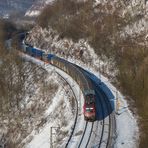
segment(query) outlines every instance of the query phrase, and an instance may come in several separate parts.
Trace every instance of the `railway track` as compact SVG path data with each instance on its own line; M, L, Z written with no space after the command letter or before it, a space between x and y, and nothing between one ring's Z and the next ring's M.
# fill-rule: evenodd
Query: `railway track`
M67 79L64 78L60 73L56 72L69 86L73 93L75 99L76 105L76 112L74 124L70 135L68 140L65 146L65 148L67 148L70 141L74 133L75 128L76 126L78 115L78 103L77 98L73 90L72 86L68 83Z
M101 121L96 121L92 123L93 125L89 134L87 142L86 140L85 142L86 138L83 138L85 137L83 136L88 134L88 132L86 132L86 125L85 127L85 131L84 129L83 135L80 141L78 148L80 148L81 145L84 145L81 147L83 148L84 146L85 145L85 147L85 148L89 147L87 148L91 147L95 147L97 148L98 143L96 143L96 146L94 146L96 141L98 141L98 138L100 138L99 147L101 146L101 142L103 141L104 128L105 124L105 120L104 119ZM103 111L103 107L102 100L100 100L101 108L102 112L102 116L104 115ZM87 144L86 145L85 144L82 144L82 140L83 141ZM89 128L88 126L87 128ZM101 133L101 137L100 135Z
M95 140L90 143L93 143L93 147L92 145L88 145L88 147L97 148L109 148L113 147L113 144L112 139L114 134L115 128L114 126L115 122L115 118L114 113L111 113L110 115L111 109L111 105L108 99L108 98L104 92L95 81L92 80L95 85L96 89L96 92L99 97L99 98L102 112L103 117L104 116L106 115L103 115L104 113L104 109L106 109L108 114L108 116L106 118L104 117L101 122L99 120L97 124L102 123L101 126L101 132L99 131L98 130L99 134L97 132L95 135L95 139L97 140ZM82 72L87 73L87 76L91 79L90 73L89 73L83 69L79 67L81 71L84 71ZM103 100L106 103L104 104L103 105ZM99 140L99 142L97 139L97 136ZM97 144L96 141L98 141Z
M108 113L108 115L107 117L102 119L102 121L97 121L90 123L92 122L86 122L85 128L84 129L83 134L78 145L78 148L83 147L87 148L91 147L105 148L111 148L112 146L112 140L114 128L112 124L113 124L114 120L114 116L111 114L110 113L111 106L106 95L100 88L96 83L95 81L92 83L96 84L96 91L98 95L99 97L100 95L100 101L102 108L102 112L103 114L105 109L106 109ZM77 82L82 82L81 79L83 79L83 81L85 84L84 86L88 89L90 89L90 85L88 81L91 79L90 73L75 65L71 63L70 63L66 66L71 70L72 66L73 68L73 72L76 72L76 70L80 77L81 76L80 80ZM70 85L64 77L58 73L62 78L70 87L74 95L76 103L77 108L76 110L76 114L73 128L70 135L65 147L67 148L71 140L75 130L78 118L78 107L79 109L78 101L71 85ZM100 130L98 127L99 127L99 123L101 128L101 134L99 130L99 134L97 133L99 137L96 145L92 144L91 140L92 142L93 131L94 133L96 128ZM105 107L101 102L105 101ZM64 64L64 68L65 70L65 65L66 61ZM93 81L92 79L91 81ZM80 107L82 107L81 105ZM101 123L103 124L100 124Z
M108 122L108 126L107 124L108 128L108 136L106 140L105 147L106 148L112 148L113 146L113 142L112 140L114 137L115 132L114 134L115 131L115 119L114 112L110 113L111 112L111 108L112 108L110 103L106 95L103 90L102 90L98 87L100 93L103 97L106 105L106 107L108 114L107 118ZM101 144L100 146L97 147L100 148L101 148ZM103 139L102 141L104 142ZM103 145L102 147L104 147Z
M86 143L86 147L85 145L86 148L89 143L91 136L91 135L93 128L93 123L91 124L91 128L89 128L90 124L88 127L88 123L87 121L84 129L83 134L82 136L78 147L80 147L82 143L83 146L84 144L83 145L84 141ZM90 89L89 86L90 85L88 81L90 80L88 79L87 79L83 72L76 66L73 64L71 62L69 66L74 67L72 68L77 70L75 71L77 71L80 76L81 74L81 76L85 82L87 90L88 89ZM74 131L77 123L78 113L78 107L79 109L78 104L78 100L77 102L77 111L75 120L74 127L68 140L65 146L65 148L67 148L68 147L73 135L74 135ZM88 132L90 133L88 138L87 143L83 140L83 139L87 139L87 137L85 133ZM80 110L82 107L83 106L80 106Z
M91 129L88 140L87 141L85 148L86 146L87 148L90 141L93 129L94 123L93 121Z
M80 142L78 146L78 148L80 148L81 145L86 131L88 122L85 122L85 126L82 137L81 138Z
M96 121L92 123L89 122L88 124L87 121L83 131L83 135L82 135L80 140L76 148L84 148L82 147L89 148L111 148L112 146L112 135L111 137L113 130L112 124L114 121L112 115L110 115L101 121ZM103 111L105 107L109 113L110 104L107 101L108 99L104 92L100 90L100 89L97 85L96 88L97 92L101 99L100 99L101 108L102 112L102 114L104 114ZM77 127L78 121L78 101L76 98L76 101L77 107L76 114L73 128L65 146L65 148L71 147L69 145L69 144L72 140L72 137L75 136L75 128ZM58 73L58 75L60 75L62 79L68 83L66 79L64 78ZM79 70L81 70L81 74L85 74L83 73L87 71L82 71L82 69ZM101 103L103 101L105 102L105 106L103 106L103 103ZM95 137L95 139L93 142L93 137ZM73 91L71 84L70 87ZM75 94L74 91L73 94ZM95 83L94 81L93 83ZM83 76L84 78L84 75Z
M77 146L79 148L83 147L87 148L88 147L92 147L92 141L91 143L93 135L96 131L95 132L96 127L98 128L100 122L96 121L97 122L85 122L85 124L84 128L83 133L79 142ZM77 102L77 110L74 124L73 129L65 146L65 148L68 148L69 146L69 144L74 134L75 128L77 123L78 113L78 100ZM101 135L99 145L98 147L100 148L102 146L102 142L105 138L104 137L105 128L103 127L105 127L105 123L109 125L109 123L106 123L103 118L102 125L100 123L101 129ZM89 85L88 84L86 75L84 75L84 72L76 66L73 65L73 64L69 64L73 67L76 67L79 72L85 80L88 88L89 88ZM102 112L103 115L103 109L106 107L102 107L103 106L102 103L101 104ZM66 79L64 79L67 83L68 83ZM72 89L71 85L70 88ZM102 98L103 98L103 97L99 97ZM99 91L98 93L100 93ZM100 94L98 95L100 96ZM101 101L102 101L101 99L100 103Z
M73 127L70 135L65 145L65 148L68 148L69 147L69 143L70 143L73 136L73 135L77 133L77 131L81 130L79 129L80 130L77 129L76 133L75 130L77 126L76 127L77 123L80 123L76 120L78 120L79 106L78 100L76 99L74 100L76 100L76 104L77 106L75 119ZM72 87L68 82L67 79L62 76L59 72L58 73L56 69L56 73L69 85L72 91L73 91L73 87L72 89L73 85ZM81 75L85 80L85 84L86 84L88 89L89 89L89 85L86 78L85 78L84 74L80 71L79 70L79 74L81 74ZM49 67L47 63L46 65L42 66L48 69ZM58 69L62 71L63 71L63 70L57 67L55 68ZM75 97L76 98L77 98L75 95L74 91L73 93ZM79 107L82 109L82 106ZM78 70L77 66L76 69ZM52 64L51 66L53 66ZM73 67L75 67L74 65ZM89 129L88 127L87 129ZM92 127L91 129L93 129ZM89 137L88 139L90 139Z
M86 122L85 128L84 129L83 134L81 138L80 143L78 147L80 147L81 144L86 143L86 148L87 146L89 143L89 142L93 128L93 123L90 124L91 123ZM78 99L77 101L77 108L75 120L74 124L73 129L70 136L69 137L69 138L65 146L65 148L69 147L69 144L75 132L74 133L76 125L77 124L78 114L79 111L78 110L79 106L78 108ZM87 83L87 87L89 90L89 83L87 81L86 77L85 77L83 72L80 71L77 67L72 64L69 64L74 68L76 68L79 72L80 75L84 78L85 82L86 85ZM87 137L85 133L85 132L90 133L88 138L87 143L82 139L87 139ZM66 79L64 77L63 79L68 83ZM71 85L70 88L72 89ZM82 106L79 107L82 108ZM91 129L90 127L91 125ZM75 97L76 99L76 96ZM88 125L89 124L89 127Z
M84 140L86 144L87 143L85 146L85 148L109 148L113 147L111 145L111 137L112 139L111 134L111 117L110 115L104 119L103 117L102 121L95 121L94 124L96 124L93 128L95 129L91 129L90 136L89 134L89 138L86 142L85 140L86 140L83 135L83 142ZM83 145L82 148L83 148L84 144L81 145ZM81 144L80 146L77 148L80 148ZM85 134L87 133L86 131ZM99 127L101 128L98 128ZM82 139L81 140L82 142ZM90 140L91 139L93 140Z
M85 122L84 130L79 143L78 142L77 148L85 147L86 148L111 148L112 146L112 135L113 129L112 125L114 120L112 114L110 114L110 110L111 106L106 95L98 86L99 85L94 82L93 82L96 86L96 92L100 99L99 101L100 101L102 113L102 116L106 116L104 114L104 110L106 109L108 113L108 115L107 117L102 119L102 121L97 121L90 123L92 122ZM73 131L65 147L67 148L69 143L70 143L72 137L74 133L75 128L73 128ZM81 69L80 68L81 74L84 74L85 71L84 71ZM76 127L76 123L75 121L75 125ZM105 103L102 102L104 101ZM94 139L95 136L95 141Z
M110 148L109 142L110 138L110 133L111 135L110 131L111 125L110 113L106 118L104 116L102 123L102 129L101 136L99 142L96 146L98 148ZM99 92L101 91L96 92L100 94L99 95L101 99L100 103L101 102L102 102L104 99L105 103L106 106L104 106L107 110L108 114L109 113L109 109L107 104L108 104L105 100L106 100L105 96L101 95L103 94Z
M101 147L101 144L104 132L104 128L105 122L104 117L102 121L101 135L98 147ZM100 101L102 113L102 118L104 115L104 111L101 97L100 96ZM97 93L98 93L98 92L97 91ZM98 96L99 96L99 95L98 94Z
M78 107L79 109L78 105L79 107L78 103L79 105L77 98L77 96L76 96L74 91L73 88L72 84L69 83L66 77L65 79L62 75L62 74L59 73L58 70L55 70L56 74L60 76L62 80L66 82L69 86L72 91L73 94L75 99L76 105L76 113L74 121L74 124L70 135L65 145L65 148L67 148L70 142L75 130L78 118ZM42 64L39 64L41 67L47 70L50 69L52 68L53 69L56 69L54 68L51 67L55 67L52 65L50 65L46 63L42 62ZM37 60L36 62L37 59L33 59L33 58L27 55L27 56L31 59L28 59L33 62L38 64ZM62 70L58 68L58 67L55 68L57 69ZM25 56L24 54L24 58L27 58L25 57L26 55Z
M81 146L86 148L88 145L91 138L92 133L94 125L94 122L90 123L92 122L86 122L82 137L81 137L80 141L78 145L78 148L82 147Z

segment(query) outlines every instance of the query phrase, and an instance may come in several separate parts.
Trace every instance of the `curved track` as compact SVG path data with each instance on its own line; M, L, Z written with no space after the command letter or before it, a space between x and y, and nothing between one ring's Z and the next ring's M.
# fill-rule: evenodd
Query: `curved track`
M105 107L108 113L108 116L102 120L104 120L104 126L103 131L105 132L102 132L101 136L100 141L97 147L100 148L109 148L113 147L113 141L112 139L114 138L115 130L115 117L114 112L111 112L112 108L109 100L105 93L99 86L99 85L96 84L97 91L105 103L105 106L107 107ZM102 102L101 100L100 102Z
M81 146L83 140L87 127L88 121L87 123L86 121L85 126L82 137L81 138L80 142L78 146L78 148Z
M85 128L84 129L83 134L78 145L78 148L83 147L87 147L89 143L92 133L94 125L94 122L90 123L92 122L86 122Z
M110 114L111 106L107 96L106 95L101 89L97 83L95 82L92 83L96 86L95 87L96 93L99 97L100 106L102 111L102 116L104 116L104 117L101 121L89 122L85 122L85 124L84 128L83 133L79 142L77 146L77 148L84 148L82 147L88 148L92 147L93 148L111 148L113 144L112 142L113 134L113 125L112 125L114 121L114 114ZM74 135L74 131L77 123L78 110L77 111L74 126L74 127L68 140L65 147L67 148L71 140L73 135ZM82 72L80 72L84 78L87 77L83 75L87 72L82 69L78 67L77 68ZM105 118L104 111L105 110L107 110L108 116L106 117ZM71 65L75 67L76 66L71 63ZM91 79L91 77L87 76L88 78L89 79ZM86 80L86 81L88 80L85 78ZM78 108L78 106L76 107Z
M69 86L73 93L75 99L76 105L76 114L74 123L71 133L67 142L65 148L67 148L70 141L74 133L75 128L76 126L78 114L78 102L75 94L72 87L62 75L57 72L56 72Z
M92 81L95 86L96 93L98 94L100 102L101 109L102 111L102 116L106 116L104 115L104 110L107 110L108 114L108 116L103 118L102 121L88 122L86 122L86 124L84 128L83 133L77 147L80 148L88 148L86 147L91 148L89 147L96 148L111 148L112 146L113 131L114 129L113 125L112 125L114 121L114 117L112 113L110 114L111 105L105 93L104 93L96 82L92 80L91 79L91 75L90 77L89 74L86 74L86 71L79 67L71 63L70 64L69 66L71 66L77 70L75 71L79 71L79 73L86 83L85 83L89 89L89 85L87 81L91 81L90 80ZM77 106L75 119L73 128L68 140L65 146L67 148L74 134L75 129L78 122L78 100L75 98ZM65 78L64 78L58 73L70 87L72 90L73 92L72 85L71 87ZM76 98L74 91L73 93L75 97ZM96 140L94 142L94 136Z
M113 126L115 126L112 124L115 124L114 121L115 120L114 113L112 113L110 114L111 109L111 105L108 98L105 93L99 86L100 85L96 83L96 82L92 80L94 85L95 85L97 95L99 96L99 100L102 112L102 115L105 117L101 120L103 121L96 121L97 123L97 127L96 129L98 129L99 123L103 123L101 125L101 133L99 129L99 134L98 132L97 134L97 130L95 130L96 133L93 134L96 136L92 136L93 141L92 139L91 143L89 138L89 140L87 142L86 148L88 147L101 148L111 148L113 146L112 139L114 134L114 130ZM106 109L108 114L108 115L106 118L104 114L104 109ZM80 69L81 71L85 73L87 72L81 68ZM90 77L88 73L88 76L91 80L91 75ZM92 134L90 134L90 138L91 137ZM88 143L90 142L90 145Z
M102 115L105 116L104 114L104 110L106 109L108 113L108 116L103 118L102 121L97 121L90 123L92 122L86 122L86 124L84 128L83 135L82 135L79 143L78 144L78 148L82 147L83 148L91 148L89 147L98 148L111 148L113 144L112 143L114 127L114 113L110 113L111 106L107 96L106 95L95 81L92 80L94 85L95 83L96 91L96 92L100 98L100 103L102 110ZM78 71L78 74L82 76L80 77L86 82L85 85L87 85L88 90L90 86L88 82L91 78L90 74L88 73L86 71L79 67L74 64L67 62L69 67L73 67L74 71ZM75 119L73 129L67 142L65 147L67 148L70 142L73 135L74 135L74 131L76 127L78 116L78 101L76 98L75 93L74 93L71 85L69 85L69 84L65 78L64 78L58 73L62 78L70 87L74 95L76 103L76 107L77 106ZM95 137L96 141L92 141L94 140L93 137ZM86 72L87 74L87 76L86 77ZM86 78L87 77L88 77L88 79ZM101 129L101 133L100 131Z
M110 135L111 122L110 117L111 119L110 114L105 118L103 118L102 125L102 129L101 136L99 142L96 146L98 148L103 148L101 147L106 148L110 148L109 144L110 136ZM101 101L99 102L101 102L105 101L105 105L107 106L103 106L107 109L108 114L109 112L109 110L107 101L104 100L106 100L105 96L101 95L103 94L98 91L97 93L98 93L101 99L100 98Z
M91 135L93 128L93 124L92 122L90 126L90 122L89 125L87 121L84 129L83 134L82 136L78 147L80 147L82 143L83 146L85 143L86 147L85 145L86 148L89 143L91 136ZM71 63L68 63L70 64L66 66L69 67L67 66L72 67L73 67L73 70L74 68L83 79L84 82L85 80L86 88L89 89L90 89L90 79L89 79L84 75L83 71L81 71L78 67ZM75 128L77 123L78 110L77 110L75 122L74 127L69 138L67 144L66 142L65 148L67 148L69 144L74 133ZM88 135L84 133L89 133L89 136L86 136ZM87 140L87 144L86 141L85 140L88 139ZM79 107L82 108L82 106ZM65 63L67 64L67 62ZM59 68L58 66L57 68ZM82 139L86 139L84 140Z

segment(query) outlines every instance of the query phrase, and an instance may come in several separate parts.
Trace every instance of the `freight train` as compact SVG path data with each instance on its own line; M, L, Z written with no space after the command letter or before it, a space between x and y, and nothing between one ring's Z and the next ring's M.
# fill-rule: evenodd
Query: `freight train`
M81 89L84 96L84 101L83 110L84 118L87 122L88 121L92 122L96 120L96 110L95 101L96 97L93 85L90 79L85 75L84 74L78 67L71 63L67 61L52 54L47 54L43 51L35 48L32 46L28 44L22 43L21 41L20 46L21 52L28 55L41 60L54 66L62 70L72 77L79 85Z

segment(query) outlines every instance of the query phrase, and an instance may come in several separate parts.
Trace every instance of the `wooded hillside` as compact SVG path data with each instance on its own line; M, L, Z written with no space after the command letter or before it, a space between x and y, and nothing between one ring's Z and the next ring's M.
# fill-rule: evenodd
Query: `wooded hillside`
M146 38L146 32L130 35L126 33L125 28L143 19L145 14L145 10L141 6L133 7L133 11L138 10L142 13L136 13L133 15L127 11L123 15L123 10L127 7L118 2L117 1L113 6L111 2L109 2L105 5L101 4L94 6L92 1L80 2L78 3L72 0L69 1L65 0L58 0L52 5L46 7L41 14L38 19L38 24L44 28L51 27L59 33L61 38L70 38L76 41L82 38L86 39L94 49L97 54L101 57L103 54L109 58L113 58L115 63L116 63L116 67L119 71L116 79L119 81L118 87L126 94L128 100L131 102L131 99L134 103L134 106L138 109L138 113L140 117L140 124L142 131L141 135L140 148L146 148L148 144L148 114L147 110L148 106L148 58L148 43Z

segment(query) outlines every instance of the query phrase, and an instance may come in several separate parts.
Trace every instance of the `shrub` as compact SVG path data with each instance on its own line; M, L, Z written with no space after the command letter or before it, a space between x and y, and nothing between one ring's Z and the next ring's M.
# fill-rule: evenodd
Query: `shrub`
M92 1L86 2L79 2L79 3L72 0L67 1L65 0L57 0L53 5L49 5L45 8L41 14L38 19L38 23L41 27L46 28L50 25L53 29L57 30L61 36L62 37L68 37L74 39L72 40L77 40L86 36L87 36L88 32L87 31L87 25L89 18L89 13L91 9L92 11Z

